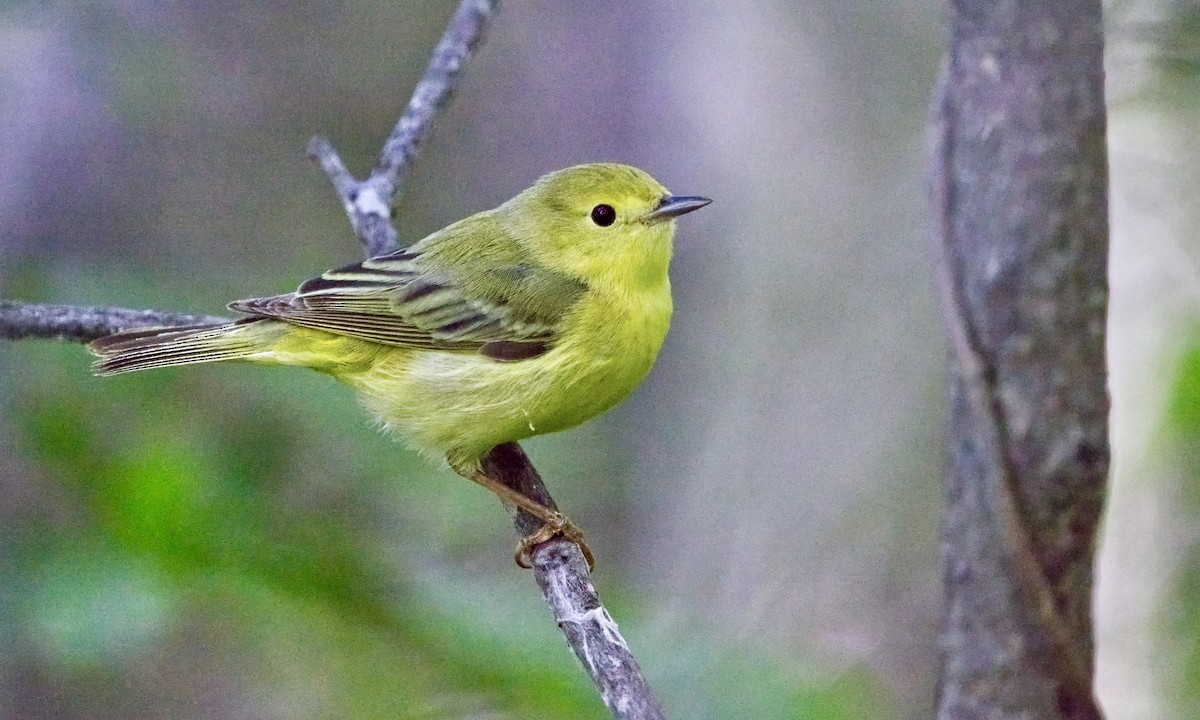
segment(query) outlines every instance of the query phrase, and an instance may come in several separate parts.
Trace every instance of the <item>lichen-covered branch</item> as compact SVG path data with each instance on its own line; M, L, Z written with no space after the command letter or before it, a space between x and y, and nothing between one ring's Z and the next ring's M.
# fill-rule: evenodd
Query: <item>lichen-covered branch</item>
M151 310L136 310L121 308L34 304L0 299L0 338L11 340L38 338L85 342L123 330L154 327L208 324L228 322L229 318Z
M602 698L614 717L630 720L659 720L665 716L614 620L602 603L591 580L586 561L578 546L567 540L557 538L539 546L533 555L533 573L559 628L600 692ZM492 477L546 506L557 508L538 475L518 443L506 443L493 449L484 460L484 470ZM519 509L514 515L514 525L521 536L536 532L541 521Z
M1094 720L1103 717L1092 692L1093 640L1091 622L1093 556L1109 466L1105 345L1108 241L1102 22L1099 0L994 3L983 0L954 0L950 14L950 42L933 110L932 186L939 299L949 338L951 369L948 489L943 530L945 604L940 633L942 666L937 703L940 719L1007 718Z
M368 257L396 248L396 234L391 223L391 210L401 189L403 173L437 110L445 103L466 59L477 45L498 3L481 0L465 0L455 13L409 103L386 143L369 178L358 182L350 174L330 142L321 137L310 140L309 151L328 174L343 203ZM663 717L662 710L614 622L597 595L581 550L573 543L559 538L537 546L532 553L534 576L559 627L596 686L613 716L627 720L656 720ZM516 443L507 443L493 449L484 460L484 471L491 477L546 506L557 507L530 460ZM514 526L521 537L539 529L539 521L520 510L514 514Z
M612 617L602 603L590 578L587 563L577 545L559 537L536 547L532 555L534 577L557 624L615 718L623 720L660 720L665 715ZM227 322L229 318L147 310L59 305L42 305L0 300L0 339L42 338L85 343L118 330ZM557 507L533 465L517 443L498 445L484 460L484 468L489 475L546 506ZM519 510L512 519L518 534L523 537L537 530L541 521Z
M385 145L374 170L366 180L355 180L327 139L313 138L308 150L330 177L368 257L396 248L396 234L391 222L391 210L398 198L404 173L437 111L443 106L466 60L478 43L498 4L495 0L464 0L453 18L411 100ZM580 548L568 541L556 538L532 550L533 574L559 627L592 679L613 716L625 720L659 720L664 715L613 619L598 598ZM228 318L144 310L32 304L0 300L0 339L46 338L84 342L118 331L138 328L227 322ZM484 468L491 476L547 506L556 506L530 461L518 445L510 442L494 449L484 460ZM513 522L521 537L538 529L538 520L518 511Z
M384 254L398 248L397 235L391 220L391 212L403 184L403 177L409 163L415 157L436 113L444 106L464 65L482 39L488 22L497 10L499 0L464 0L452 18L408 104L385 143L370 175L361 182L352 176L328 140L320 136L310 139L308 154L319 163L331 180L355 231L362 243L368 257Z

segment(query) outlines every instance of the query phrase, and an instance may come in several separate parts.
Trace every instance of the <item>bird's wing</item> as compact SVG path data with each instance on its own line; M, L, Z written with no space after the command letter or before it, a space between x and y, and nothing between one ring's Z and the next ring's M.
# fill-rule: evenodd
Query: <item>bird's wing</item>
M518 360L540 355L555 344L564 318L587 288L578 280L529 262L515 242L492 236L489 243L454 242L473 229L456 224L405 250L336 269L303 283L295 293L230 303L232 309L383 344L411 348L474 351L499 360Z

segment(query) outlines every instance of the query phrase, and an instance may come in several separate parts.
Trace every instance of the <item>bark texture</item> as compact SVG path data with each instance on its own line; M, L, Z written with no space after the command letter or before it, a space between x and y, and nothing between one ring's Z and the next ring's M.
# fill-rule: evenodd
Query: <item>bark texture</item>
M951 359L949 473L943 531L945 605L940 634L942 665L937 703L938 718L1101 718L1092 690L1093 645L1091 610L1094 549L1109 467L1105 341L1108 239L1102 17L1096 0L1008 1L958 0L949 8L950 39L933 111L932 185L939 298L948 333Z

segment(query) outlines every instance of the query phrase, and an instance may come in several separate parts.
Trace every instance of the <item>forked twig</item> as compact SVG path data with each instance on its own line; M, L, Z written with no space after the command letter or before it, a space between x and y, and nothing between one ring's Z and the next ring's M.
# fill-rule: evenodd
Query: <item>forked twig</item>
M466 60L480 41L487 24L497 9L498 0L464 0L454 15L410 101L387 140L371 174L365 180L355 180L329 141L318 136L309 141L308 152L327 173L368 256L383 254L398 247L390 213L401 191L407 164L414 158L434 116L445 104ZM625 720L656 720L665 716L611 616L599 600L580 549L568 541L556 538L533 550L533 574L560 629L592 679L613 716ZM124 329L226 322L228 318L147 310L32 304L0 300L0 339L48 338L84 343ZM555 504L528 458L515 442L494 448L483 462L488 475L551 508ZM520 510L514 514L514 525L522 537L537 529L540 522Z
M499 0L464 0L452 18L409 102L385 143L370 175L361 181L353 177L329 141L321 136L312 137L308 145L308 155L318 162L329 177L363 246L368 257L381 255L398 248L397 234L391 222L391 212L403 186L404 175L410 162L414 159L435 115L446 103L466 61L481 41L488 22L497 10Z

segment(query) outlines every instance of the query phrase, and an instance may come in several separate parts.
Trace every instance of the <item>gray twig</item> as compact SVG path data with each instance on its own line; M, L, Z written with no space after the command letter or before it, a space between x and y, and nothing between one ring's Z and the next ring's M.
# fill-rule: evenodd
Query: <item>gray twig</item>
M464 63L478 43L498 3L485 0L464 0L454 15L410 101L385 144L370 176L361 182L352 177L330 142L318 136L310 141L309 152L329 175L368 257L396 248L396 233L390 221L391 210L400 193L403 174L436 112L444 105ZM663 717L662 710L610 614L599 600L580 549L572 543L558 538L533 549L534 576L559 627L615 717L630 720L656 720ZM507 443L494 448L484 460L484 469L490 476L546 506L557 507L530 460L516 443ZM514 526L521 537L535 532L541 523L521 510L514 514Z
M410 161L415 157L436 113L445 105L462 68L482 39L487 24L496 11L500 0L464 0L452 18L408 104L386 141L371 173L366 179L359 181L352 176L328 139L319 136L312 138L308 146L308 155L318 162L329 177L369 258L393 251L398 247L397 234L391 222L391 211L402 188L404 174Z
M462 67L478 43L498 3L494 0L464 0L455 14L409 104L385 144L374 170L366 180L354 180L330 142L317 136L310 141L308 151L328 175L368 256L380 255L396 247L396 234L391 222L391 209L398 197L404 173L437 111L443 106ZM612 618L598 598L580 548L568 541L556 538L533 549L533 575L561 631L593 681L613 716L622 720L660 720L664 714ZM228 318L145 310L30 304L0 300L0 339L49 338L83 343L124 329L228 322ZM484 469L494 478L551 508L556 506L529 459L516 443L507 443L494 448L484 460ZM538 520L518 511L513 518L518 534L525 536L538 529Z
M606 705L615 717L630 720L662 720L663 712L615 622L601 602L593 584L582 551L573 543L558 537L537 547L532 557L534 576L561 631L597 687ZM483 461L484 470L492 477L546 506L558 509L528 458L517 443L505 443L493 449ZM521 536L528 535L540 527L540 521L521 510L514 513L514 525Z
M229 322L230 318L152 310L135 310L122 308L32 304L0 299L0 338L11 340L38 338L82 342L87 342L119 331L140 328L210 324Z

